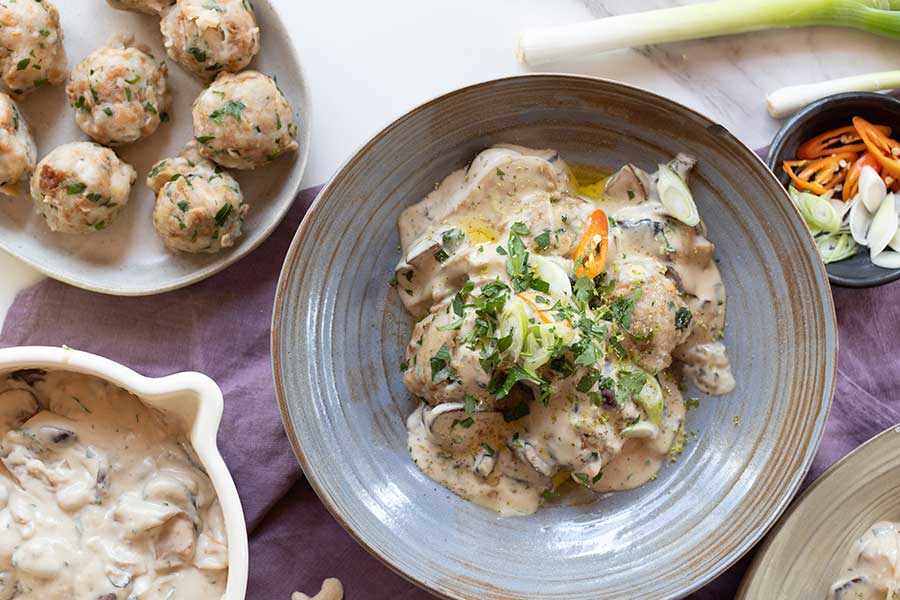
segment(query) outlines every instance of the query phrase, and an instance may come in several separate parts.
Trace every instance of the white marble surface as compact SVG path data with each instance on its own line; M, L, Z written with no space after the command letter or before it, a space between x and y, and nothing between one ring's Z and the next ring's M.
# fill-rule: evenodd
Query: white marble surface
M313 146L306 184L322 184L357 147L391 119L431 97L469 83L528 71L516 62L514 51L517 31L527 27L574 22L597 16L685 3L675 0L458 0L451 2L401 0L379 3L357 0L272 0L288 20L305 67L313 98ZM757 33L729 38L675 44L657 48L622 51L541 68L547 71L563 71L607 77L642 86L684 103L713 117L754 147L767 144L779 125L765 113L764 93L784 85L897 67L894 57L900 56L900 43L858 32L820 28L813 29ZM35 272L0 252L0 320L16 292L40 278Z

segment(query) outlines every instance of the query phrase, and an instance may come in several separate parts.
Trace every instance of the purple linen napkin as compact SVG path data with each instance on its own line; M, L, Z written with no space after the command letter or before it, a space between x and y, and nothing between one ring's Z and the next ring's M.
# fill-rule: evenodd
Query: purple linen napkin
M218 440L223 455L235 479L244 506L250 537L251 566L248 600L290 600L292 591L317 592L324 578L335 576L343 581L349 598L396 598L402 600L431 598L386 568L357 544L328 513L304 478L284 432L274 393L269 348L271 314L279 271L293 235L319 188L304 190L279 228L260 248L220 274L188 288L147 298L120 298L91 293L49 279L19 293L0 334L0 346L39 345L68 346L108 357L149 376L161 376L190 369L208 374L221 386L225 397L225 410Z
M269 354L269 328L277 278L290 241L318 189L304 190L276 233L256 251L222 273L190 288L148 298L117 298L90 293L48 279L19 294L0 334L0 346L63 344L113 358L148 376L160 376L183 370L197 370L214 377L225 393L225 412L218 444L237 482L247 516L251 547L249 600L289 600L292 590L315 593L324 578L334 576L342 579L350 600L411 600L431 597L384 567L357 544L328 513L304 479L284 433L274 395ZM900 355L900 339L887 324L900 322L900 286L900 281L874 290L834 289L841 344L837 390L823 441L804 487L836 460L882 430L900 422L900 386L892 369L894 356ZM732 599L750 558L745 559L691 598L698 600Z

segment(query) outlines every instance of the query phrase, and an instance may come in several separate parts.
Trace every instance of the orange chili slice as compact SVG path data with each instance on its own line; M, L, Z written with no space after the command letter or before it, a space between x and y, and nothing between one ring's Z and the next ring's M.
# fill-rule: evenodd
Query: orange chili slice
M842 198L845 202L850 200L857 194L859 179L862 171L864 167L868 166L880 173L882 169L880 164L871 152L866 151L852 165L845 179L842 191Z
M818 195L822 195L843 181L852 164L857 160L857 154L852 152L844 152L812 160L806 160L784 161L783 168L799 189L806 190ZM796 173L794 167L801 167L801 171Z
M868 150L880 164L884 173L891 175L895 179L900 177L900 143L888 137L876 126L859 117L853 117L853 123Z
M585 230L576 248L575 255L577 266L575 273L578 278L584 276L592 279L601 273L605 266L607 258L609 237L609 222L606 214L602 209L597 209L591 215Z
M841 152L859 152L865 150L866 146L855 126L852 125L831 130L814 137L801 144L797 151L797 158L802 159L813 159ZM886 136L891 135L891 127L879 125L875 127Z

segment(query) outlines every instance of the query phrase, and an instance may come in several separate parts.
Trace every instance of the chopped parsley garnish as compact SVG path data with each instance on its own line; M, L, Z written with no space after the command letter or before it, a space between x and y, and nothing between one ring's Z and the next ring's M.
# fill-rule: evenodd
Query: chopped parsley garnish
M467 394L464 401L464 410L466 415L471 415L478 403L478 400L472 396Z
M588 393L600 379L602 377L602 373L595 369L589 369L587 373L576 383L576 390L582 393Z
M219 227L223 227L231 214L233 210L233 206L227 203L222 206L216 214L214 219Z
M515 384L523 381L543 386L547 383L541 378L534 374L529 372L519 365L515 365L507 371L502 383L499 386L489 385L488 389L495 394L497 399L501 399L507 396L510 392ZM490 384L495 384L494 379Z
M496 451L491 446L486 443L481 443L480 447L484 450L487 455L492 457L496 456Z
M181 212L186 212L190 204L186 201L180 201L177 205Z
M505 172L498 167L497 166L496 171L497 176L503 179L505 175Z
M241 113L246 109L246 105L239 101L228 100L222 109L216 110L209 115L209 118L218 124L223 124L225 116L230 116L240 123L241 119Z
M629 298L617 298L610 304L610 311L612 320L618 324L627 331L630 331L635 302L640 298L642 292L639 288Z
M527 402L522 402L503 412L504 421L507 423L513 422L522 418L530 414L530 408Z
M208 135L206 136L200 136L195 138L197 142L204 144L216 138L213 136Z
M79 183L70 184L66 186L66 190L69 195L75 195L84 192L87 187L86 183L78 182Z
M525 223L519 222L514 222L511 227L511 233L521 236L524 235L528 235L531 233L529 227Z
M453 374L452 366L450 366L451 356L445 343L443 344L435 355L431 356L430 363L433 382L440 382L451 378Z
M149 177L152 178L158 176L167 163L167 161L161 161L155 165L149 173Z
M622 402L626 402L635 398L641 392L647 381L647 374L637 371L620 371L617 376L616 391L617 398Z
M74 104L74 108L75 108L81 111L87 111L88 109L86 103L85 97L80 95Z
M103 198L101 194L97 193L88 193L86 196L89 200L95 203L101 202L102 198Z
M682 331L686 329L690 324L692 320L692 312L688 307L682 306L677 311L675 315L675 326L677 330Z
M30 58L26 58L21 60L17 63L17 70L20 71L25 70L29 65L31 61L31 59Z
M472 417L468 417L461 420L454 420L451 425L451 429L455 428L456 426L460 426L466 430L474 424L474 420Z
M466 235L459 229L453 228L443 232L441 239L441 246L434 254L435 259L441 263L445 262L458 249Z
M535 237L534 240L538 249L542 251L547 249L551 243L551 233L549 230L545 230L545 231Z
M189 47L188 52L196 61L201 63L206 62L207 58L207 54L205 50L197 47Z
M588 475L584 473L577 472L572 474L579 482L586 486L589 485L590 479Z

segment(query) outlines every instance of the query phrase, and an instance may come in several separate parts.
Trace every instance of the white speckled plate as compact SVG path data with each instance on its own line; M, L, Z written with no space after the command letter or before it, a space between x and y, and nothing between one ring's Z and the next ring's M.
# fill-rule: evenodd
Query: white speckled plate
M862 445L823 473L785 515L770 534L746 575L738 595L739 600L766 600L825 599L830 586L837 577L854 542L878 520L900 521L900 424L883 432Z
M204 86L169 60L169 80L172 91L171 120L145 141L116 151L139 172L128 206L107 230L83 236L51 232L35 210L28 195L12 198L0 195L0 247L49 276L86 289L117 295L147 295L168 291L200 281L227 267L261 244L282 219L298 191L309 151L309 98L300 65L286 29L268 0L253 0L261 30L262 50L250 66L275 77L292 104L298 125L300 150L256 171L234 172L250 205L243 236L234 247L213 255L187 255L168 252L153 227L151 218L155 197L143 182L155 161L177 154L192 137L191 104ZM156 57L165 57L158 18L111 9L105 0L53 0L60 11L70 69L117 32L133 32L137 41L149 45ZM62 85L39 90L19 102L35 136L41 158L63 143L89 139L77 127Z

